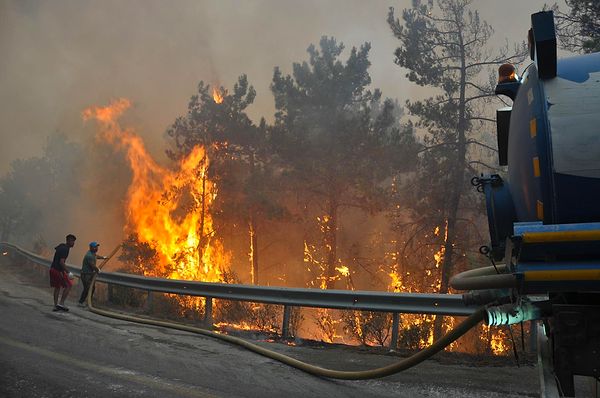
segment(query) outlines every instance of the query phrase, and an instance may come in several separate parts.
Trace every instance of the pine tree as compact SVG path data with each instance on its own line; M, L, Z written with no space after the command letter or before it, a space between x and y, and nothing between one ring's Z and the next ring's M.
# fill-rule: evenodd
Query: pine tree
M495 121L486 115L484 105L494 97L493 90L494 82L485 80L485 68L508 62L520 61L525 55L524 44L511 51L506 47L496 52L487 51L488 42L493 32L491 26L481 19L478 12L471 9L469 0L450 0L426 1L414 0L412 7L402 11L402 20L397 18L392 7L388 13L388 22L394 34L402 44L395 52L395 63L407 70L406 77L417 85L436 88L439 94L426 99L406 102L410 113L418 118L417 126L427 131L421 156L420 183L413 192L424 196L415 200L415 213L426 222L445 230L442 250L443 258L440 268L440 293L447 293L449 278L453 274L457 260L465 256L466 248L461 245L465 233L472 228L465 213L467 197L466 192L470 192L469 177L477 172L473 165L484 163L479 159L473 159L473 149L478 147L489 148L489 144L477 140L476 133L483 123ZM442 318L437 316L434 328L434 335L436 339L442 334Z
M318 48L313 45L308 47L309 61L293 64L293 75L284 76L279 68L275 69L271 89L275 97L276 115L271 141L282 162L289 189L301 198L310 218L319 220L322 240L323 273L321 287L334 288L338 263L337 240L342 209L352 207L372 212L383 209L386 192L384 182L399 170L408 168L415 157L413 131L402 127L397 119L398 109L395 103L388 99L382 100L381 91L367 89L371 82L368 70L370 63L368 56L371 44L365 43L359 48L352 48L345 63L340 59L344 46L333 38L322 37Z
M568 51L588 53L596 52L600 51L600 1L580 0L564 0L569 10L565 13L560 11L556 5L554 6L558 35L562 47Z
M221 232L237 225L245 225L250 239L251 265L252 282L258 284L258 233L262 220L283 217L282 207L278 205L273 176L273 160L269 150L266 137L267 127L263 119L258 127L251 121L246 112L247 107L253 103L256 93L248 81L246 75L241 75L230 93L223 87L212 88L203 82L198 84L198 93L191 98L186 115L178 118L166 133L173 139L173 149L166 152L173 160L186 155L196 146L203 145L210 160L209 172L200 178L208 178L217 184L219 193L213 206L214 220Z

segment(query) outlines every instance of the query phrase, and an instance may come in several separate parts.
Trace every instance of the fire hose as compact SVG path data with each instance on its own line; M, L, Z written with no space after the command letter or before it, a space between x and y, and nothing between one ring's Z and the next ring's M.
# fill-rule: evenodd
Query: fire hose
M316 376L335 379L354 380L361 380L385 377L408 369L422 362L442 350L474 327L486 317L486 310L483 306L430 346L410 356L390 365L374 369L358 371L343 371L324 368L307 363L249 342L240 338L221 334L205 329L169 322L138 317L97 308L92 305L92 294L97 274L94 274L86 300L89 310L96 314L108 317L137 323L164 327L179 330L211 337L237 345L269 358ZM100 265L101 269L116 252L118 248Z
M477 290L490 289L511 288L516 286L517 281L514 275L510 273L506 273L509 269L504 265L503 265L478 268L460 273L454 276L450 280L450 285L457 290Z

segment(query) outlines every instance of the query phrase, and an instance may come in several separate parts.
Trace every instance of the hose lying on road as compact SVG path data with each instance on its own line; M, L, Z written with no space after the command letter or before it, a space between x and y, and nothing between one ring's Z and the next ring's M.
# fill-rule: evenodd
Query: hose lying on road
M92 312L100 315L132 322L170 328L207 336L222 340L240 346L264 356L283 363L316 376L338 379L354 380L380 378L400 372L418 364L442 350L486 318L486 311L485 307L480 308L444 336L430 346L411 356L393 364L380 368L362 371L341 371L323 368L309 364L265 348L236 337L221 334L208 330L164 321L142 318L101 309L93 307L92 297L97 274L94 274L87 298L88 309ZM98 268L102 268L118 250L118 246ZM15 248L20 252L27 253L21 249Z
M482 307L433 344L409 357L387 366L375 369L360 371L342 371L323 368L306 363L280 353L270 350L236 337L221 334L205 329L168 322L137 317L96 308L92 304L92 293L96 275L95 273L87 298L88 307L91 312L101 315L122 320L145 324L165 327L213 337L240 346L264 356L288 365L313 375L336 379L355 380L379 378L397 373L412 367L429 358L449 345L483 320L486 314L485 308Z

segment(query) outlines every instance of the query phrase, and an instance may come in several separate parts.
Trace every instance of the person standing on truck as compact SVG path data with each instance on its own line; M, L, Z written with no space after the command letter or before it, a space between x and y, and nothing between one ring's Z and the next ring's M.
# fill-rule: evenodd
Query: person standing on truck
M96 254L100 245L95 241L89 243L89 251L85 255L83 259L80 278L83 285L83 290L79 300L79 307L85 307L85 303L94 274L95 273L99 273L100 271L96 264L96 259L107 259L107 257L101 256ZM93 296L94 289L92 289L92 294Z
M69 250L74 246L76 238L73 234L66 235L66 243L62 243L55 247L55 254L49 272L50 280L50 284L54 289L54 307L53 311L70 311L65 305L65 301L71 289L72 284L69 272L66 266L66 260L69 254ZM58 300L61 288L63 289L59 304Z

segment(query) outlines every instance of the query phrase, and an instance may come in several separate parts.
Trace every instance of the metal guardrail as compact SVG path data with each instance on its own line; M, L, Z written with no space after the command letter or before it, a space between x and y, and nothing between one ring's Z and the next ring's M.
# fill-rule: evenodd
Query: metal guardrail
M462 296L457 294L394 293L373 291L328 290L301 288L273 287L233 284L213 283L155 278L115 272L103 272L97 276L97 282L119 285L148 291L233 300L285 305L291 306L372 311L381 312L465 316L472 314L477 307L464 305ZM51 261L10 243L0 243L0 247L13 250L29 260L43 266L50 267ZM79 267L67 264L70 271L79 276Z
M234 284L212 283L156 278L113 272L103 272L97 276L96 281L112 285L118 285L148 291L148 302L152 303L152 292L156 292L205 297L204 323L212 327L213 298L283 305L282 338L288 338L291 312L291 307L308 307L385 312L392 313L392 333L390 341L390 348L395 349L399 333L399 313L408 313L459 316L471 315L477 308L463 304L462 295L450 294L394 293L371 291L329 290L298 288L270 287ZM0 242L0 249L11 251L41 266L50 267L51 261L12 244ZM68 269L76 275L80 274L80 268L67 263Z

